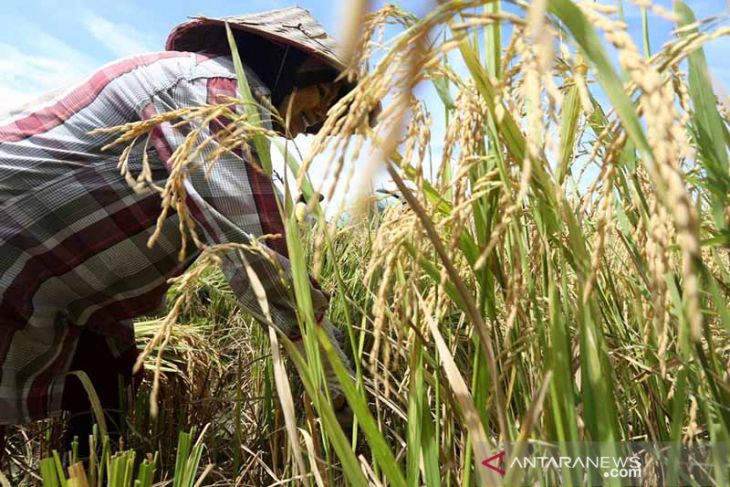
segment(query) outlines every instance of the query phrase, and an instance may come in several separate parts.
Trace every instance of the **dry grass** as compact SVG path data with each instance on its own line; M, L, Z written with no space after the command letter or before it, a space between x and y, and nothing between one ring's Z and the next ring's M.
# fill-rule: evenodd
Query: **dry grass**
M443 2L420 20L392 5L363 18L360 42L354 43L350 75L362 77L359 86L336 105L300 165L298 184L306 188L308 169L316 157L333 177L324 194L353 189L351 162L365 149L373 171L386 168L407 203L340 226L323 221L306 233L286 214L295 281L312 268L324 287L335 291L329 318L347 333L356 365L356 377L343 388L360 426L343 434L317 381L327 361L338 373L339 361L320 334L322 353L295 354L288 340L261 331L240 311L219 275L201 265L187 276L157 338L146 346L156 371L172 368L180 372L153 375L160 402L157 420L147 417L144 400L135 409L136 445L169 453L175 430L211 422L205 459L215 465L208 479L215 485L266 485L289 482L322 485L481 485L495 481L479 464L498 442L532 440L613 444L619 441L679 442L728 442L730 437L730 321L727 304L730 293L730 174L727 161L727 110L712 96L700 46L730 33L717 22L695 23L681 5L672 13L642 2L662 22L680 22L677 38L646 57L613 7L556 0L513 4L501 11L498 2ZM185 123L205 123L222 114L234 120L220 145L232 149L255 135L271 136L231 106L203 107L124 127L120 143L141 140L156 122L183 116ZM191 143L176 150L173 175L162 192L164 211L184 213L182 177L200 149ZM268 348L279 341L291 352L300 377L281 375L281 361ZM670 485L679 473L669 465L655 465L645 471L646 481ZM306 340L318 341L303 294L297 291ZM414 86L433 84L443 106L417 98ZM388 100L373 130L367 124L379 101ZM615 48L620 70L613 67L600 39ZM181 230L200 245L187 217ZM436 126L433 110L444 110L445 127ZM196 303L199 289L214 298ZM130 175L135 184L146 184L143 175Z

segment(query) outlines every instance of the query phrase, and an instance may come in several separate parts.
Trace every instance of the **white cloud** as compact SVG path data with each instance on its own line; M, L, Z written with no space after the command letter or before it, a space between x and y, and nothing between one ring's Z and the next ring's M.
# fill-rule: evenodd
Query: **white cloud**
M90 12L87 12L83 19L83 23L87 30L106 48L114 54L120 57L125 57L155 50L154 45L149 36L142 33L130 26L116 23Z
M49 53L27 53L9 45L0 43L0 50L5 54L0 61L0 77L4 78L10 83L15 82L20 87L33 89L46 89L58 87L73 81L93 69L94 63L80 63L76 60Z
M2 114L7 110L11 110L16 107L21 105L31 100L33 96L25 92L17 90L5 84L0 79L0 118L3 118Z
M0 61L0 112L9 111L35 98L48 91L66 86L79 80L92 71L97 63L91 58L21 19L17 19L27 33L26 40L27 45L22 49L6 43L0 43L0 52L4 53Z
M38 97L48 91L68 86L79 81L99 67L101 63L93 57L69 45L38 27L32 22L21 16L15 16L7 21L12 25L12 30L23 33L22 43L14 43L0 42L0 115ZM114 23L88 11L81 16L80 22L100 43L116 56L122 57L154 50L150 37L129 26Z

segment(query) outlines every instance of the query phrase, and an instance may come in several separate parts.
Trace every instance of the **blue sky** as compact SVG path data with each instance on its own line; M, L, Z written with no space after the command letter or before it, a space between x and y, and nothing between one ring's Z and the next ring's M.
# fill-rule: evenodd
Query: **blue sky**
M81 79L103 64L124 56L163 49L165 39L170 29L190 16L201 14L209 16L224 16L291 6L294 2L287 0L118 0L111 2L84 0L1 0L0 17L2 24L0 31L0 113L32 99L47 90L65 86ZM730 64L726 61L730 48L730 38L725 37L706 46L706 51L718 94L727 101L730 82ZM298 0L298 5L309 9L333 36L340 36L341 17L349 2L345 0ZM730 0L686 0L700 18L721 14L727 20ZM656 49L670 38L673 25L661 19L651 18L651 46ZM640 46L641 30L639 11L628 0L624 0L626 16L632 34ZM435 3L424 0L404 0L397 3L418 14L426 13ZM654 2L671 9L671 0L658 0ZM434 134L442 133L442 127L434 127ZM427 99L434 97L433 93L423 92ZM377 0L375 7L384 4L383 0ZM619 0L602 0L606 4Z
M112 2L101 2L89 0L3 0L0 4L0 18L2 22L0 35L0 112L45 91L78 80L97 67L117 58L142 52L162 49L168 30L191 15L204 14L209 16L228 15L291 6L290 0L248 0L244 1L222 0L119 0ZM310 10L333 35L338 36L338 20L349 2L340 0L299 0L297 4ZM727 38L715 42L707 47L710 63L716 75L727 85L730 80L730 68L725 61L730 42ZM694 9L699 17L728 13L728 0L687 0L688 4ZM672 26L665 21L652 22L652 43L655 48L667 40ZM624 0L627 17L633 33L639 38L640 26L638 10ZM424 0L410 0L398 2L408 9L421 13L428 11L434 3ZM659 5L671 6L671 0L658 0ZM380 0L375 5L384 3Z
M117 58L148 51L162 50L168 32L175 25L194 15L221 16L286 7L294 4L285 0L250 0L242 1L220 0L120 0L112 2L102 2L86 0L3 0L0 4L0 18L3 24L0 33L0 112L48 90L76 81L100 66ZM310 10L329 31L336 35L339 15L348 2L300 0L297 4ZM412 1L401 3L417 11L427 2Z

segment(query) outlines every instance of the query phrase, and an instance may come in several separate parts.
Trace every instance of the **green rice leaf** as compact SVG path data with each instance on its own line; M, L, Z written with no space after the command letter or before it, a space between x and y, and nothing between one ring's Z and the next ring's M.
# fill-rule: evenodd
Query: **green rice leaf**
M613 105L622 122L627 133L640 151L644 153L646 157L652 158L652 151L630 98L625 92L620 78L617 74L595 29L582 12L571 0L552 0L549 4L549 10L560 19L570 33L585 56L595 67L594 74Z
M725 124L717 108L717 102L704 50L700 46L688 56L689 74L689 94L694 106L692 114L692 129L697 142L698 155L707 171L708 182L707 186L712 195L712 212L719 228L725 227L723 212L730 198L730 172L728 172L728 145L724 139ZM680 0L675 0L674 5L675 12L679 15L679 27L690 25L696 21L694 13L686 3ZM681 35L686 37L697 32L697 28L689 30L682 31Z
M70 372L67 374L77 377L82 384L90 402L93 413L101 435L106 436L108 431L104 413L100 400L90 379L84 371L79 370Z
M338 422L331 404L324 396L320 388L316 387L311 373L305 360L290 340L282 336L282 341L290 357L296 366L304 387L313 403L322 421L322 430L331 441L336 453L343 466L343 471L350 485L357 487L366 487L368 482L350 445Z
M42 481L43 481L43 487L59 487L60 485L58 474L56 469L55 462L54 458L51 457L40 460L39 465L39 469Z
M573 85L568 90L563 103L560 128L560 159L556 176L558 184L563 184L565 177L570 169L570 165L573 161L573 152L576 132L581 111L581 104L577 86Z
M259 110L259 104L251 92L240 55L230 25L226 22L226 30L238 83L238 88L241 96L244 101L244 109L251 123L258 126L262 125ZM268 176L272 174L272 166L270 156L268 139L264 135L256 134L253 137L254 146L262 167Z
M388 481L387 484L397 487L405 487L406 483L399 465L368 408L367 402L356 389L342 362L325 331L321 326L317 328L320 343L346 397L347 401L356 417L369 444L374 458L382 470Z

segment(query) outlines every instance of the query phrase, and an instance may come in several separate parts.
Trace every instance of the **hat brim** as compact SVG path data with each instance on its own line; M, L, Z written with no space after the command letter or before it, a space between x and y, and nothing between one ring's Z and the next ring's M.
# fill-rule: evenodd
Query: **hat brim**
M254 24L249 24L232 19L220 18L197 17L175 27L171 32L166 40L165 49L171 51L184 51L197 52L204 51L210 48L210 38L225 38L225 27L227 23L233 31L247 33L260 42L271 46L286 47L297 50L334 71L331 81L335 81L343 72L346 66L334 53L330 53L331 48L321 43L321 48L313 47L318 41L312 38L308 39L309 44L297 41L287 34L279 34L261 28ZM343 86L338 96L331 104L335 103L353 89L357 83L341 79ZM369 115L368 124L372 126L381 108L380 103ZM324 124L320 123L307 128L306 133L315 134L321 129ZM243 46L238 46L240 51Z
M324 51L296 41L284 34L280 35L253 26L222 19L199 17L179 25L173 29L166 41L166 50L183 51L193 51L206 49L205 40L211 29L225 29L226 22L230 25L231 29L250 33L263 40L279 45L287 45L303 52L307 55L323 62L340 73L346 68L340 60Z

